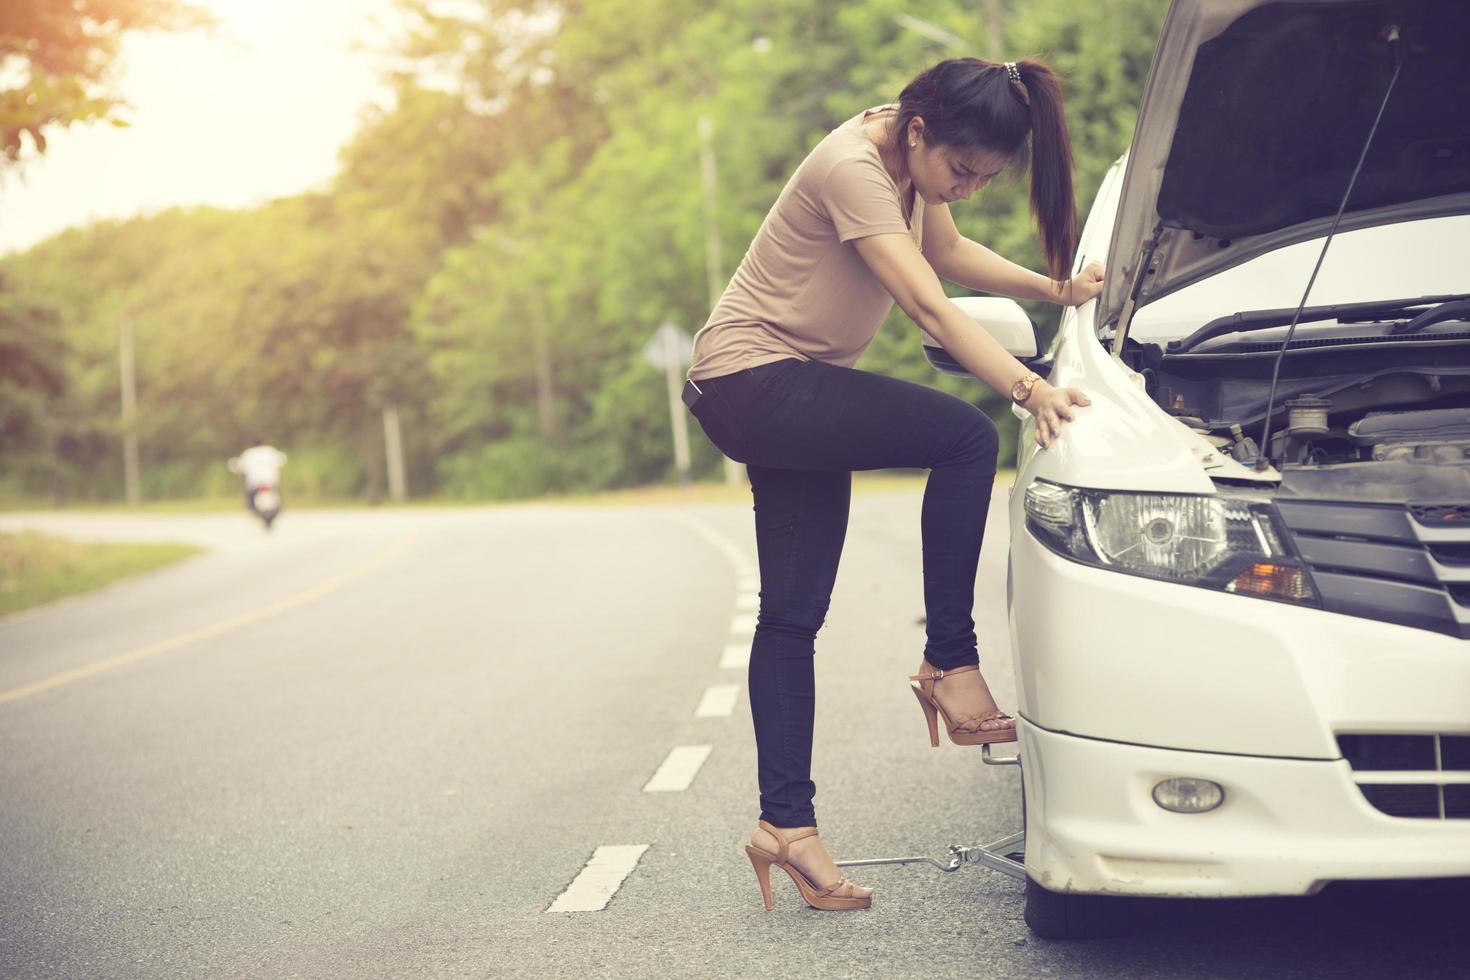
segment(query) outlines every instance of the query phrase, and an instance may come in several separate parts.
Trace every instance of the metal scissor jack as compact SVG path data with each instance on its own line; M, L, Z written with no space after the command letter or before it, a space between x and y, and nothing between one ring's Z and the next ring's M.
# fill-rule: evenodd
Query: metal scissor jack
M913 856L840 861L835 863L840 867L860 867L893 864L930 864L944 872L953 872L968 864L980 864L990 869L1023 880L1027 879L1023 861L1026 836L1024 830L987 844L967 846L949 845L950 859L946 865L928 856ZM1000 766L1021 766L1021 757L992 757L990 744L983 744L981 754L982 762L987 765Z

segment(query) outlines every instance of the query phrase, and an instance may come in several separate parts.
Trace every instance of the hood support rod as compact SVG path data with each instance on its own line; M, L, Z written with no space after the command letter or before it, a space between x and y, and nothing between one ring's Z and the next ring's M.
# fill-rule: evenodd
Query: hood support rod
M1144 244L1129 293L1120 313L1110 354L1115 358L1120 358L1127 332L1145 279L1151 270L1153 256L1159 245L1164 226L1162 220L1154 226L1151 238Z
M1389 24L1380 35L1386 40L1393 56L1394 68L1371 128L1367 136L1335 217L1326 237L1300 302L1294 314L1285 338L1276 356L1264 419L1262 436L1254 468L1259 472L1270 468L1270 442L1272 418L1280 368L1284 355L1290 344L1301 315L1336 231L1403 66L1399 26Z

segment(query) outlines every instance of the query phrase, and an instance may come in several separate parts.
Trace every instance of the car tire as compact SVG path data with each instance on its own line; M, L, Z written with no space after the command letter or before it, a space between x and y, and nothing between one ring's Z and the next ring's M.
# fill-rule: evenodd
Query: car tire
M1024 919L1031 932L1039 938L1054 940L1073 940L1103 938L1124 934L1130 925L1133 899L1112 896L1059 893L1044 888L1028 876L1026 880ZM1023 777L1021 793L1022 826L1030 832L1026 822L1027 804Z
M1129 924L1128 905L1129 899L1112 896L1058 893L1044 888L1028 877L1026 883L1024 919L1031 932L1039 938L1057 940L1072 940L1103 938L1124 934Z

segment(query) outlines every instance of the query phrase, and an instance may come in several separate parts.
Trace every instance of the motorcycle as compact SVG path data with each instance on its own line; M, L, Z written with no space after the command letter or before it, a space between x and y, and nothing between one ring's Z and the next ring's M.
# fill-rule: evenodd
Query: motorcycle
M281 496L276 488L270 485L261 485L254 488L250 493L249 502L250 508L262 521L266 530L271 530L273 522L279 514L282 506Z

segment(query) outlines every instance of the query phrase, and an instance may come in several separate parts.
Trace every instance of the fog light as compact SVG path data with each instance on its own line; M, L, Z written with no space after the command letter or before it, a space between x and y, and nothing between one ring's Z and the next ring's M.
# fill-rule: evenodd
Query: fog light
M1223 786L1211 781L1193 778L1172 778L1160 782L1153 788L1152 797L1161 808L1177 813L1200 813L1212 810L1220 806L1224 798Z

